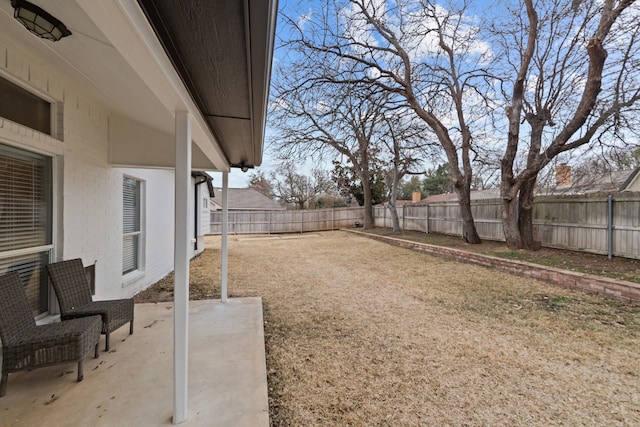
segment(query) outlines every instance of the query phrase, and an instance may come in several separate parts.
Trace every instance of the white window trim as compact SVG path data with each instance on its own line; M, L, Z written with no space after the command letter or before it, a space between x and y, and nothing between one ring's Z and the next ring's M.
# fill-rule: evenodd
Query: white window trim
M62 213L58 210L62 208L60 202L62 189L61 185L62 167L63 158L54 153L24 144L20 144L5 137L0 137L0 143L6 145L52 158L51 159L52 189L51 200L52 204L51 211L51 225L52 229L51 244L37 247L26 248L9 251L0 252L0 258L3 258L47 251L49 251L49 262L55 262L58 258L58 254L62 254L62 249L58 235L59 230L62 230ZM48 318L51 316L59 316L59 307L58 302L51 284L49 284L48 295L48 311L47 311L36 316L36 320L40 320Z
M52 188L51 207L52 244L42 248L49 248L49 262L54 262L62 258L63 251L62 244L64 240L61 235L63 228L62 195L63 169L64 159L63 155L64 103L61 99L56 99L47 92L35 87L29 82L19 78L5 69L0 69L0 77L9 81L38 97L50 103L50 121L51 131L49 135L2 117L2 119L15 124L18 128L28 129L41 135L46 135L49 144L51 149L43 148L40 138L32 136L21 131L15 134L16 138L6 134L0 139L0 143L36 153L46 156L51 157ZM54 316L59 316L59 305L51 284L48 291L49 295L48 311L39 315L36 319L44 319Z

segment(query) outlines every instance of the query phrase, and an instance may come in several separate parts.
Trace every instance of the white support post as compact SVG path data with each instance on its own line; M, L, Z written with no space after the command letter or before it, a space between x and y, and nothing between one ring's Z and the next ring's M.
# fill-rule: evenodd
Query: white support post
M228 261L228 172L223 172L222 175L223 179L222 200L222 224L221 247L221 303L226 303L227 299Z
M178 424L187 420L188 349L189 258L189 245L190 241L188 219L189 196L191 183L191 129L189 113L184 111L175 111L175 140L176 144L175 179L175 208L174 255L174 391L173 424Z

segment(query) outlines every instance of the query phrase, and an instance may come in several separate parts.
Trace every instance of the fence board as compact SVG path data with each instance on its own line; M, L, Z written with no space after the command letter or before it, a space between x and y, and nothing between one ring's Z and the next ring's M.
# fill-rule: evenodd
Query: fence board
M363 222L364 213L363 208L343 208L339 209L331 209L284 211L238 211L229 213L229 234L243 234L284 233L334 230L347 227L353 227L355 221ZM210 234L221 234L222 213L219 211L210 213Z
M602 254L608 254L608 204L606 196L592 196L540 197L534 200L534 233L543 246ZM229 233L284 233L332 230L353 227L355 221L363 222L364 212L362 207L297 211L248 211L229 213ZM462 230L458 204L454 201L434 203L427 205L405 205L397 209L401 227L406 230L461 236ZM617 193L613 198L612 236L613 242L613 251L612 255L640 259L640 193L625 193ZM482 239L504 241L501 220L501 204L499 199L472 201L472 210L478 233ZM373 207L374 223L377 227L392 228L392 217L387 207L377 206ZM221 233L221 212L211 213L211 234Z

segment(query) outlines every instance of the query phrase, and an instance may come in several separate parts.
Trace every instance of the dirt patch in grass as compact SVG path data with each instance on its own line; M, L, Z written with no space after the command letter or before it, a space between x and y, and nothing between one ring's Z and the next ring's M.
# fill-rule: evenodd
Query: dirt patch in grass
M423 243L454 248L492 256L523 261L583 273L640 283L640 260L617 257L608 260L607 255L602 255L573 251L548 248L543 248L538 251L514 250L509 249L503 242L485 241L478 245L471 245L466 243L459 237L437 234L430 234L414 231L405 231L395 235L391 229L383 228L361 231L384 236L388 236Z
M471 265L457 263L342 232L311 234L294 239L231 237L229 243L229 296L262 296L264 307L271 426L310 426L575 425L640 425L640 394L637 387L640 376L640 308ZM206 251L191 262L192 298L219 298L220 239L208 237ZM148 301L171 293L167 278L137 298Z

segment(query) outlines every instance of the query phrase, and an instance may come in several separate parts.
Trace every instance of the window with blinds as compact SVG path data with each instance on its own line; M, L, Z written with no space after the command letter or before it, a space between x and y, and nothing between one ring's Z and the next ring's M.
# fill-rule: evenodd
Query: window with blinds
M34 316L48 311L48 282L43 268L49 261L49 254L52 246L52 158L5 145L0 144L0 274L12 271L18 271L25 287Z
M141 181L127 177L123 177L123 246L122 273L123 275L139 269L140 259L140 245L142 232L141 227Z

